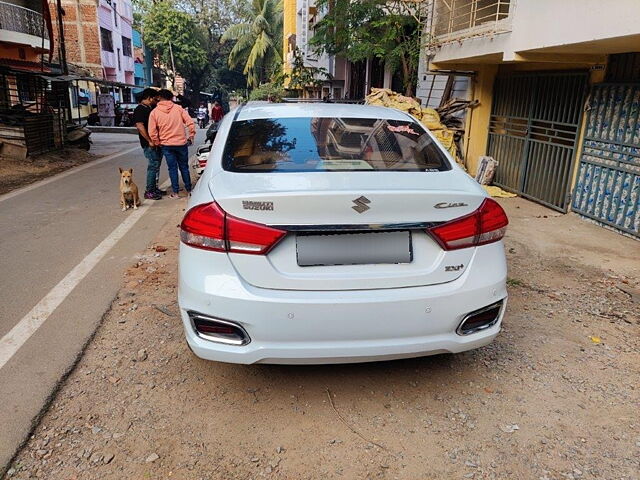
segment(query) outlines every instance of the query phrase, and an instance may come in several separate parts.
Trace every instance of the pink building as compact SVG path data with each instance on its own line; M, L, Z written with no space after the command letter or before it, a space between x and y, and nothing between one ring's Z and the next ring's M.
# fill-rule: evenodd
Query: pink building
M132 39L132 26L133 22L131 0L99 0L98 21L100 33L101 57L104 78L107 80L134 84L134 61Z

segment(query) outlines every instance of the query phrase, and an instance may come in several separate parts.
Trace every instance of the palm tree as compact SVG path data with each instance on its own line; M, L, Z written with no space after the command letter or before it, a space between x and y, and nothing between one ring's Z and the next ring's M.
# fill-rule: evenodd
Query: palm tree
M247 82L250 87L256 87L266 79L269 72L282 61L281 49L282 41L282 25L283 21L282 0L252 0L252 4L247 22L230 26L221 37L221 42L234 41L235 43L228 57L228 63L231 68L236 68L244 63L244 73L247 78Z

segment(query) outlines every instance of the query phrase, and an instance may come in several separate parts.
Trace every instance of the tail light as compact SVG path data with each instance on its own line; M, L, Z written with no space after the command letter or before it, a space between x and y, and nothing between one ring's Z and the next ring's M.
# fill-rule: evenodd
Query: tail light
M487 198L476 211L468 215L450 221L432 228L428 230L432 235L445 250L453 250L482 245L498 241L504 237L508 223L508 219L502 207L492 199Z
M216 202L206 203L194 207L187 212L181 224L181 242L196 248L224 252L262 255L266 254L285 236L286 232L260 224L237 218L227 214Z

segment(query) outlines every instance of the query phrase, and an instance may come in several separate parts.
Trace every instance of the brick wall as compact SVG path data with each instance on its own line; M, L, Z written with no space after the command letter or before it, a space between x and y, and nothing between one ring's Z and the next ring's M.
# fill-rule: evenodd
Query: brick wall
M100 38L97 14L97 2L93 0L62 0L62 6L65 13L63 23L64 27L67 62L89 70L93 76L102 77L102 69L100 51ZM55 48L53 61L58 62L58 44L57 13L55 1L49 0L54 30Z

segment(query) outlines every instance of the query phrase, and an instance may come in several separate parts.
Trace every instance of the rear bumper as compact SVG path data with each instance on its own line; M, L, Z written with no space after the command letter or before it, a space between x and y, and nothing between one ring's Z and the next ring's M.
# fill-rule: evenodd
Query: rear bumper
M271 290L253 287L239 278L226 255L198 250L180 244L179 304L187 341L194 354L204 359L235 363L273 363L302 364L362 362L410 357L449 352L455 353L480 347L490 343L500 330L504 307L499 321L491 328L466 336L455 334L456 329L467 313L506 298L506 266L502 242L477 248L473 260L462 276L453 282L433 286L387 289L342 291L301 291ZM243 346L231 346L209 341L196 336L186 311L193 311L237 323L248 332L252 342Z

